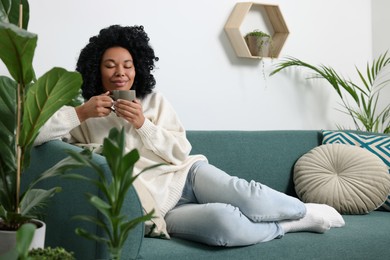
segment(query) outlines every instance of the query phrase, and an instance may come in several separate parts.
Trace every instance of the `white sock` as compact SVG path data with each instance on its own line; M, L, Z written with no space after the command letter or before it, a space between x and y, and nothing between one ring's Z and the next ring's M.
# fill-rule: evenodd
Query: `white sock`
M279 222L280 226L281 226L285 233L296 232L312 232L323 233L331 228L331 224L330 221L323 217L321 211L318 207L314 207L309 204L305 204L307 210L306 214L303 218L296 220L284 220Z
M331 227L343 227L345 224L344 220L340 213L338 213L338 211L332 207L328 205L324 204L307 203L306 206L306 207L310 207L314 209L318 212L321 212L323 218L329 221L331 225Z

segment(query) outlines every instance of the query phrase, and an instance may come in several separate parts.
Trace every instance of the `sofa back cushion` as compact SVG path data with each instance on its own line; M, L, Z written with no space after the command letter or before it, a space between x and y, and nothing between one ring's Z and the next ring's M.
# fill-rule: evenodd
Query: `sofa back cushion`
M293 170L295 162L304 154L321 143L321 131L287 130L278 130L276 131L187 131L187 136L193 147L191 154L203 154L208 158L210 163L225 171L229 174L250 180L258 181L280 191L291 195L296 196L293 183Z

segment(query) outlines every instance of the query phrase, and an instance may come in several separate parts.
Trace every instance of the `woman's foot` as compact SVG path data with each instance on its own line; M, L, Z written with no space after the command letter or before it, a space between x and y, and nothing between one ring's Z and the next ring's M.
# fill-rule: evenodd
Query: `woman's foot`
M309 232L324 233L332 227L341 227L345 225L345 223L342 217L334 208L329 206L325 204L320 204L309 203L305 204L306 208L306 214L303 218L296 220L284 220L279 222L280 226L281 226L285 233L294 232Z
M322 216L329 221L330 221L331 227L343 227L345 224L344 220L340 213L334 208L326 204L307 203L305 207L309 207L319 212L321 212Z

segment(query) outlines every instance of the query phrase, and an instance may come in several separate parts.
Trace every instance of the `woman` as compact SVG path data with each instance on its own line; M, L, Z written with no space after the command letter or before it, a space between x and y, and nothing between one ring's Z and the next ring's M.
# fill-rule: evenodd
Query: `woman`
M216 246L241 246L263 242L282 237L285 233L303 231L322 233L331 228L343 226L344 222L340 214L330 206L315 204L304 204L296 198L288 196L255 181L248 181L234 177L209 164L203 155L189 155L191 146L186 137L185 130L171 105L160 93L153 91L156 81L151 73L154 68L154 62L159 61L149 43L149 39L142 26L125 27L114 25L100 31L99 35L90 38L89 42L81 52L75 69L80 72L83 78L82 93L86 103L75 108L66 106L60 109L42 128L36 144L59 138L71 143L79 143L91 145L101 145L112 127L124 128L126 132L126 147L130 150L137 148L141 156L134 169L136 174L146 167L163 162L165 165L146 172L139 177L135 186L140 196L144 208L155 208L158 215L165 219L167 232L171 235ZM109 93L114 90L136 90L137 99L133 101L121 100L113 101Z

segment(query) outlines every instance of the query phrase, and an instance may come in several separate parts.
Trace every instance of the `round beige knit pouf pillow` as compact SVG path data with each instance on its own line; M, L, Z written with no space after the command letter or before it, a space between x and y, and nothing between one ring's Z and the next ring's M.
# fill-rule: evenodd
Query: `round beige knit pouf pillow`
M301 200L307 203L318 203L330 205L336 209L340 214L366 214L380 207L386 199L390 191L390 175L386 165L379 157L365 149L355 146L335 143L318 146L299 158L294 167L294 181L296 193Z

